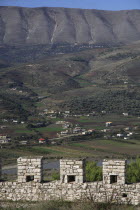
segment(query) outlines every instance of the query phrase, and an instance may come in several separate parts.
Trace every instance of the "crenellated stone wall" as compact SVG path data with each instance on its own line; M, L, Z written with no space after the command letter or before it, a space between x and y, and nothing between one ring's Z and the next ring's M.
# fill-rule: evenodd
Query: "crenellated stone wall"
M43 157L36 157L32 158L26 157L21 157L17 159L18 171L18 182L22 182L21 183L33 181L36 182L40 182L42 181L43 161Z
M60 181L46 182L46 183L42 181L42 157L33 157L35 158L27 157L18 158L18 176L17 181L13 182L0 182L0 200L11 200L15 201L20 200L40 201L49 200L59 199L75 201L73 200L90 199L96 202L114 202L122 204L129 204L138 205L140 202L140 183L130 184L125 184L125 176L126 160L103 160L103 181L97 182L86 182L85 177L85 160L63 159L60 160Z
M126 164L126 160L104 160L103 163L103 183L106 184L111 184L116 183L122 185L120 184L125 184L125 178Z
M73 160L65 159L61 159L60 162L60 179L62 183L68 183L72 182L79 183L83 183L85 180L85 160Z

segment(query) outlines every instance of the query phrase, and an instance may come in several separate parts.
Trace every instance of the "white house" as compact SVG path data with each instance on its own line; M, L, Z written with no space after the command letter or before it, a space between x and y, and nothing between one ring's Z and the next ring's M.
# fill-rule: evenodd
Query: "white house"
M117 137L123 137L125 135L120 133L119 133L118 132Z

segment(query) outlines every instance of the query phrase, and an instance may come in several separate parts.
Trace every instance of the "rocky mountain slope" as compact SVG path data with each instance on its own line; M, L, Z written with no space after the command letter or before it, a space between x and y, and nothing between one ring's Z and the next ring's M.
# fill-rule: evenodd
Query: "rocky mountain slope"
M56 8L31 8L9 7L0 7L0 43L1 45L5 44L9 45L30 44L28 45L37 44L48 44L61 43L80 44L84 43L95 44L115 44L120 43L125 44L140 40L140 10L122 11L111 11L89 10L76 9Z

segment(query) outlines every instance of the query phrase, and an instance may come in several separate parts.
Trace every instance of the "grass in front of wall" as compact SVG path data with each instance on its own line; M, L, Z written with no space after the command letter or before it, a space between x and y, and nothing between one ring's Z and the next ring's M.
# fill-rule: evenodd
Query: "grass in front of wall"
M60 200L42 201L43 202L19 201L14 202L6 201L2 201L0 204L0 209L5 210L9 210L7 209L14 210L24 209L26 208L28 210L64 210L119 210L134 210L139 209L134 206L128 205L123 205L113 204L109 202L107 203L97 203L93 200L89 200L83 199L85 200L75 201L76 202ZM7 206L6 208L4 207Z

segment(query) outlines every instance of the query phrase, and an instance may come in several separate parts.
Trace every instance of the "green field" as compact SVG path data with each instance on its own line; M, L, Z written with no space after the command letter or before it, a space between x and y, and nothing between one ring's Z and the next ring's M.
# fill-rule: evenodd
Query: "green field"
M64 145L54 146L41 145L29 147L30 146L21 146L17 148L7 149L9 148L4 148L0 150L0 155L3 159L5 163L15 162L17 157L28 155L26 156L42 155L45 157L49 158L50 157L54 158L69 157L86 157L94 159L113 158L111 157L118 158L130 158L139 156L140 146L140 141L138 140L104 140L94 139L92 140L82 141L80 142L68 143Z

